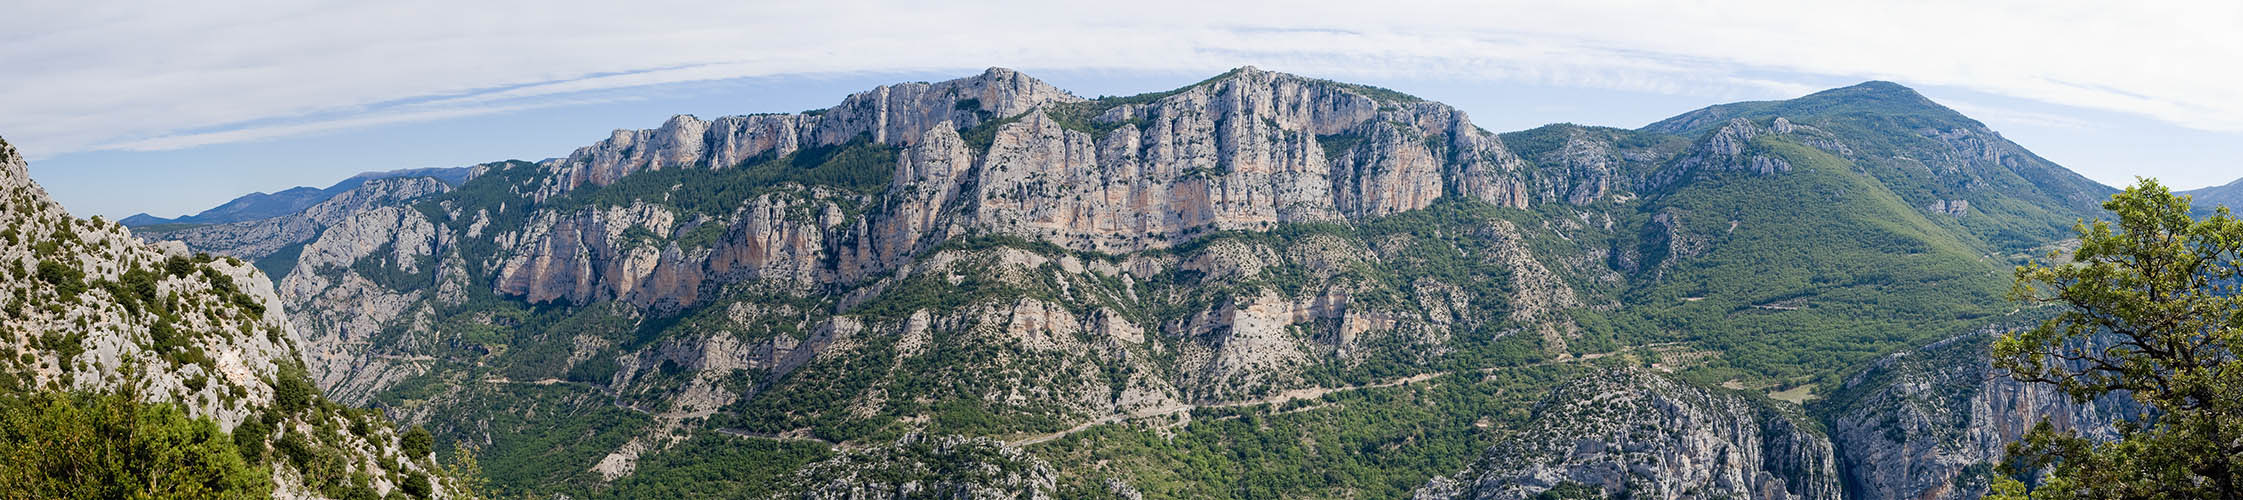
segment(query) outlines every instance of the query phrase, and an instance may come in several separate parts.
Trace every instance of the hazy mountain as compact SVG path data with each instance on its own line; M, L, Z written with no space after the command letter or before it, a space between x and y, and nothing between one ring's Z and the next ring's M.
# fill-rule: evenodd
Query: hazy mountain
M403 177L432 177L453 186L465 181L469 169L462 167L452 168L425 168L361 173L324 189L300 186L274 193L253 193L236 198L218 206L196 214L166 219L143 213L124 218L118 221L129 227L139 227L176 224L181 225L220 224L271 218L297 213L375 179Z
M1499 135L1479 129L1459 110L1389 90L1241 68L1179 90L1087 100L1008 69L945 82L884 85L811 113L672 119L655 129L621 131L559 159L477 165L462 184L336 208L311 240L251 227L203 248L249 241L301 241L277 289L304 341L310 373L329 394L483 447L486 468L500 485L577 496L901 496L911 491L1165 498L1529 494L1559 486L1537 470L1609 470L1650 445L1666 463L1589 487L1646 494L1708 488L1756 498L1828 498L1862 477L1895 496L1973 496L1947 461L1907 475L1861 473L1853 457L1882 456L1829 438L1821 393L1866 391L1850 377L1884 356L2016 318L2003 296L2016 258L2055 240L2112 190L2039 158L1976 122L1895 84L1873 82L1789 100L1712 106L1635 130L1558 125ZM1632 405L1681 414L1598 423L1670 434L1620 437L1583 421L1564 395L1633 394ZM1938 423L1972 434L2039 414L2016 412ZM1523 453L1559 444L1600 442L1601 454ZM1872 419L1903 408L1869 404Z
M2223 185L2179 192L2193 197L2194 207L2203 211L2208 211L2216 207L2225 206L2231 209L2243 208L2243 179Z

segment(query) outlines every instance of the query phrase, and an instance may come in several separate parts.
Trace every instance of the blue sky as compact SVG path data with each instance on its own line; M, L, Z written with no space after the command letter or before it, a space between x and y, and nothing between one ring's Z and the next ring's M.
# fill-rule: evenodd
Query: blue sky
M1167 90L1243 65L1387 87L1459 106L1484 128L1507 132L1560 121L1631 128L1705 105L1742 100L1779 99L1871 79L1898 81L1986 123L2018 143L2106 184L2152 175L2182 188L2218 184L2243 176L2243 70L2243 7L2232 2L2122 10L2098 3L1898 3L1865 12L1848 3L1779 2L1506 4L1403 1L1357 4L1152 2L1127 5L994 4L980 9L924 9L917 4L843 1L800 5L750 2L733 6L525 2L461 9L447 2L7 6L0 32L0 134L31 156L33 177L78 215L189 214L248 192L330 184L356 172L561 156L621 128L653 128L671 114L720 115L822 108L877 84L968 76L987 66L1013 67L1086 97Z

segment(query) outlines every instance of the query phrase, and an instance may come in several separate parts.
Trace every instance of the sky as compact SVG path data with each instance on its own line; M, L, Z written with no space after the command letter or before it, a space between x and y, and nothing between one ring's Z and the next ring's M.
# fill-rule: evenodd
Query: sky
M1896 81L1986 123L2036 153L2110 185L2153 176L2179 188L2223 184L2243 175L2243 50L2243 2L1809 2L1805 1L1521 2L980 2L729 2L725 3L529 1L251 2L0 2L0 135L29 156L32 176L77 215L191 214L248 192L327 185L358 172L563 156L620 128L652 128L674 113L704 117L823 108L879 84L965 77L991 66L1012 67L1086 97L1168 90L1244 65L1391 88L1457 106L1488 130L1508 132L1560 121L1631 128L1709 104L1790 97L1873 79Z

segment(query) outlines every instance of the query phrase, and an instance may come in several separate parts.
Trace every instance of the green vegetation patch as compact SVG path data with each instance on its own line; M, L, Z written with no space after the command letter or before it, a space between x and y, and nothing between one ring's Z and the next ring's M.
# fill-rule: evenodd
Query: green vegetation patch
M2009 310L2003 298L2007 283L1997 263L1980 258L1980 244L1957 231L1933 222L1845 160L1786 140L1763 137L1753 147L1788 160L1795 170L1774 176L1737 172L1709 172L1657 200L1682 229L1678 235L1659 234L1658 225L1636 242L1648 263L1667 258L1666 248L1699 246L1708 249L1703 255L1676 255L1672 267L1622 299L1634 314L1614 318L1635 344L1684 340L1719 355L1686 376L1711 386L1736 377L1752 381L1810 382L1836 388L1839 370L1887 352L1986 323Z
M794 472L805 465L827 458L832 454L827 446L816 442L736 437L714 432L704 432L689 440L642 458L636 473L616 481L612 487L590 496L597 499L690 498L715 499L756 499L779 498L794 481Z
M136 498L247 499L268 497L273 487L269 472L243 453L243 448L209 419L193 418L171 403L140 403L127 396L44 392L31 394L0 394L0 485L10 498Z
M1407 385L1332 393L1321 398L1274 405L1196 410L1190 424L1167 432L1129 425L1101 426L1028 449L1051 462L1061 474L1061 498L1103 498L1103 480L1112 477L1132 484L1147 498L1404 498L1432 477L1459 471L1528 420L1530 408L1554 387L1587 371L1576 364L1498 370L1485 375L1452 375Z

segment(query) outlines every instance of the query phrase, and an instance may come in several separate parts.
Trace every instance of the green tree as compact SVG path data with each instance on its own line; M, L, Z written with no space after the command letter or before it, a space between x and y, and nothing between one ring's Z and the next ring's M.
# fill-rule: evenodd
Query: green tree
M401 436L400 441L401 447L408 456L416 459L428 457L432 453L433 437L423 426L415 425Z
M1996 482L1994 499L2243 498L2243 363L2237 355L2243 335L2243 224L2223 208L2204 220L2191 217L2189 197L2175 195L2153 180L2144 180L2102 205L2119 218L2116 224L2101 220L2078 225L2079 246L2068 259L2018 267L2013 298L2031 304L2055 304L2062 311L2033 329L2004 335L1993 348L1995 363L2023 381L2055 384L2080 403L2114 392L2129 394L2149 408L2148 416L2118 424L2119 440L2098 443L2043 423L2010 448L2012 476L2021 470L2046 472L2033 487L2012 478Z
M482 468L474 455L474 451L462 442L455 442L450 463L443 467L444 476L450 477L457 481L457 490L453 492L453 498L461 500L480 500L496 498Z
M235 442L209 420L190 417L174 405L140 403L128 395L74 395L50 392L26 395L0 395L0 499L26 499L247 499L268 497L272 486L267 469L250 465L236 450Z
M318 388L309 380L307 370L299 365L290 363L282 365L273 382L274 393L274 407L284 413L292 414L308 408L314 403L314 398L319 395Z

